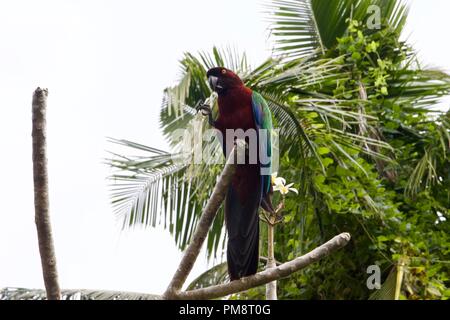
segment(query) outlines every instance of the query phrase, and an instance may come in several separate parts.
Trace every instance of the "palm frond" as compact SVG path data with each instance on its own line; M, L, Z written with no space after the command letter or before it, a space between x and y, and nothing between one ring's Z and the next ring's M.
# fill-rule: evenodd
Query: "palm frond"
M439 70L427 69L422 69L415 65L411 66L408 62L408 66L403 69L399 70L394 74L393 78L389 83L389 94L388 98L411 109L410 111L420 111L421 108L425 112L429 112L431 107L439 103L442 97L447 96L450 92L450 76L447 74Z
M307 57L293 60L279 59L270 59L259 68L255 72L251 73L244 79L247 86L259 91L280 93L280 91L288 92L286 89L290 88L312 93L316 90L324 92L328 89L334 89L337 81L345 79L349 77L348 73L345 69L345 64L342 64L343 56L331 59Z
M436 170L436 159L432 155L429 149L425 151L423 157L419 160L410 177L407 183L406 190L412 194L417 193L419 189L422 185L429 186L435 183L439 183L438 176Z
M199 276L195 279L188 285L187 290L193 290L221 284L229 281L227 263L225 262L217 265L211 268Z
M138 293L129 292L113 291L78 289L67 289L61 291L62 300L159 300L162 298L157 295ZM46 300L46 294L45 290L39 289L13 288L4 288L0 290L0 300Z
M127 156L115 155L106 162L117 172L111 175L111 200L114 212L122 221L123 228L130 228L138 225L155 227L159 222L172 233L178 246L183 249L189 241L205 202L209 195L216 176L220 169L215 165L211 164L207 172L201 172L200 165L191 165L189 156L184 153L172 154L136 143L125 140L110 139L111 142L129 148L123 152L138 151L144 151L145 155ZM223 215L220 213L208 238L208 248L216 252L219 247ZM198 179L203 176L203 180Z
M274 51L280 55L286 55L292 58L296 58L311 55L322 55L337 44L337 38L342 37L347 30L348 24L346 19L350 18L364 23L374 13L369 10L373 5L380 9L380 24L387 24L399 33L403 30L409 8L402 1L392 0L362 0L358 1L348 0L276 0L267 5L272 23L271 32L275 39Z
M194 290L209 287L215 285L223 284L229 282L228 270L227 263L223 262L216 265L212 267L200 275L189 284L186 290ZM260 267L262 269L267 262L267 257L259 257ZM277 261L277 265L281 264Z
M450 159L449 153L450 149L450 119L448 114L443 114L437 117L431 128L435 129L431 131L426 130L422 132L416 132L416 138L417 144L421 146L423 149L422 155L415 165L415 166L406 185L405 192L410 195L414 195L423 189L429 188L434 185L440 185L443 178L443 173L438 171L441 168L449 167Z
M220 66L226 67L233 70L242 77L251 69L247 61L246 55L238 53L236 49L230 48L223 50L214 47L211 54L202 51L197 57L187 52L181 61L182 71L180 79L177 85L166 89L160 118L162 127L165 133L170 131L170 126L177 122L180 126L186 121L179 121L184 119L186 107L195 107L198 102L202 102L211 95L211 90L207 82L206 73L209 68Z
M369 300L394 300L397 284L397 275L396 268L393 268L384 282L381 286L381 288L377 290L371 295L370 294Z

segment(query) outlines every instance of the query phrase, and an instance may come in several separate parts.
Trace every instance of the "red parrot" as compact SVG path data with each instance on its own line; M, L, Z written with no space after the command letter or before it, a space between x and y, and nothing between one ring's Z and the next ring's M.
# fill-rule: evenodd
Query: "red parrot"
M225 221L228 234L227 255L228 272L231 281L256 273L259 260L259 218L258 211L260 206L269 212L273 212L270 196L272 191L270 171L271 167L271 142L270 135L272 127L272 120L270 111L266 102L262 96L244 85L243 81L233 72L225 68L220 67L210 69L207 73L208 80L212 90L217 92L219 112L216 120L212 119L211 110L206 107L209 114L209 121L211 125L222 133L222 146L226 157L227 150L232 150L232 146L226 146L226 129L236 130L241 129L245 131L251 129L255 130L257 139L256 144L259 150L257 160L252 163L246 158L245 164L238 164L233 178L225 199ZM261 134L265 130L265 135Z

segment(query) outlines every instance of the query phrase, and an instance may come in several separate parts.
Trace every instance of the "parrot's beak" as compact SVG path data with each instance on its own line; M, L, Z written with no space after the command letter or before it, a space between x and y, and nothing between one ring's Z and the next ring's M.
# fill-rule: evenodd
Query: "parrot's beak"
M216 91L218 81L218 77L214 76L209 76L208 79L209 84L212 90L215 91Z

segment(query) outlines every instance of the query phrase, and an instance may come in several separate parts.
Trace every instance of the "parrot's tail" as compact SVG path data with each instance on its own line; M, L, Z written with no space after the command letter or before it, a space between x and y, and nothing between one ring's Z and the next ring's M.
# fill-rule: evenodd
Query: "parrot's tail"
M245 199L239 198L235 188L231 185L228 191L225 202L225 217L228 235L227 256L228 270L229 276L231 281L239 279L256 273L259 260L259 221L258 210L261 200L261 191L248 195ZM259 186L256 190L260 190Z

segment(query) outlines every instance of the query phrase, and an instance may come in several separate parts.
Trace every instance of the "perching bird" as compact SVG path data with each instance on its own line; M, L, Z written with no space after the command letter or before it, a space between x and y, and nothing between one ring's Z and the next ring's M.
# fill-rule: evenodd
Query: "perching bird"
M225 199L225 221L228 234L227 256L228 272L231 281L256 273L259 259L259 218L258 211L260 206L268 212L274 212L270 199L272 191L270 171L272 146L270 137L272 126L271 113L266 102L262 96L244 85L243 81L233 72L221 67L210 69L207 73L208 80L212 90L217 92L219 112L216 121L212 117L209 106L202 106L203 112L207 110L210 124L221 132L223 137L222 141L225 157L227 150L231 150L230 146L226 146L226 129L242 130L255 129L257 133L257 139L256 143L259 151L256 163L251 163L247 157L245 164L238 165Z

